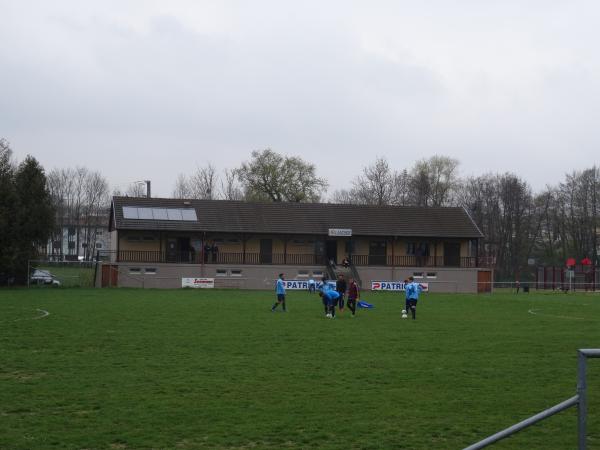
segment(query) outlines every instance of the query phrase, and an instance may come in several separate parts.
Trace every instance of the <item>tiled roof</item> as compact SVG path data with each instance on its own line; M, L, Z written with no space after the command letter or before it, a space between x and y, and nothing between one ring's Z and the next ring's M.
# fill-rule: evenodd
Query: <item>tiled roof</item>
M407 207L354 205L319 203L257 203L221 200L191 200L155 198L114 197L112 205L110 229L129 230L198 231L232 233L245 233L327 235L330 228L352 229L352 235L373 236L437 237L454 238L480 238L482 234L465 210L457 207ZM125 219L123 213L123 206L163 208L195 208L198 221L180 221Z

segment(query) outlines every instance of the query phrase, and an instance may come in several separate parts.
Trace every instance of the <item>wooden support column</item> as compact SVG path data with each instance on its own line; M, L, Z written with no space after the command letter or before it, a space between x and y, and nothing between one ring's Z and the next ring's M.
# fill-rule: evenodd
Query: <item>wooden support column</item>
M395 278L395 244L397 237L395 236L393 237L392 238L392 259L391 264L392 268L391 272L392 276L392 282Z
M246 248L247 238L243 233L242 236L242 264L245 264L246 262Z

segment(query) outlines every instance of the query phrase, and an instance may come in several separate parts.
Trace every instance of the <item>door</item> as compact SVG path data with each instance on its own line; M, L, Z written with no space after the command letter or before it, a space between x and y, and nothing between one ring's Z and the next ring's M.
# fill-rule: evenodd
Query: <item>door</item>
M327 240L326 243L326 252L327 262L332 261L337 264L337 241L335 240Z
M272 264L272 239L260 239L260 264Z
M491 282L491 271L479 271L477 277L478 284L477 285L477 289L478 293L490 293L492 285Z
M385 241L370 241L369 246L369 265L379 265L386 266L387 242Z
M167 238L167 245L166 256L167 262L168 262L172 263L177 262L177 239L173 238L169 238L168 240Z
M444 266L455 267L460 267L460 243L445 242L444 245Z
M102 287L118 287L118 266L114 265L106 265L102 264L102 279L101 283Z
M193 262L192 248L190 245L190 238L177 238L177 248L179 257L178 262L187 263ZM216 253L214 256L216 261Z

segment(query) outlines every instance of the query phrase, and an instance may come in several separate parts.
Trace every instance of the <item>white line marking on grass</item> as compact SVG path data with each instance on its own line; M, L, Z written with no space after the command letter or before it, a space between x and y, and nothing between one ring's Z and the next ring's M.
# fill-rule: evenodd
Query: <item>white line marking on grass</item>
M42 313L42 315L35 317L29 318L25 318L15 319L14 322L25 320L35 320L44 318L49 316L50 314L48 311L44 310L38 308L38 309L35 310Z
M48 311L40 309L36 309L36 311L38 311L42 313L42 315L37 317L32 318L32 320L36 320L39 319L44 318L50 315L50 313Z
M529 314L548 317L563 319L574 320L586 320L585 318L568 316L564 316L554 315L540 313L537 311L542 311L539 309L532 309L528 310Z

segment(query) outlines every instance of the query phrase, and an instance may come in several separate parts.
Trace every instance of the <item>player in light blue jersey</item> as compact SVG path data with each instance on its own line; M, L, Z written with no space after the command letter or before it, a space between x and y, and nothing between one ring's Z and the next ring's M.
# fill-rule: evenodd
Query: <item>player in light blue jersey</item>
M285 293L286 293L285 288L284 278L284 274L280 273L276 282L276 286L275 288L277 299L271 309L274 312L279 304L281 304L283 312L286 312Z
M417 304L422 288L420 284L414 282L414 277L410 276L408 279L409 283L405 286L406 292L406 296L407 302L411 312L413 320L416 320L416 308Z
M339 301L340 295L338 292L332 289L327 290L323 290L319 292L319 296L321 296L325 309L326 313L326 317L331 318L335 318L335 307Z

